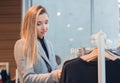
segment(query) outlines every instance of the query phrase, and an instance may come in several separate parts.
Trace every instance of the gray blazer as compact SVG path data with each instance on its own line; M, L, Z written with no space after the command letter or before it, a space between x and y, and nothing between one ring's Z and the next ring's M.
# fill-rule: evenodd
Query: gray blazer
M49 60L46 55L46 54L39 41L38 42L38 56L39 54L37 61L35 65L30 65L32 64L27 62L29 61L24 57L23 49L23 45L24 43L22 39L21 39L17 41L16 41L14 49L14 55L17 66L18 71L19 75L20 83L58 83L57 71L59 71L55 69L57 69L56 59L55 61L55 56L52 45L49 41L45 39L45 43L48 51L49 56ZM43 57L46 61L51 67L53 71L50 73L48 71L45 61L44 62Z

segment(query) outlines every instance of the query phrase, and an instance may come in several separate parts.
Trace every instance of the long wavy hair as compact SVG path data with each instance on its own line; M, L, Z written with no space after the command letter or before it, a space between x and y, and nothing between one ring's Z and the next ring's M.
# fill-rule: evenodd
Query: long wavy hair
M21 37L24 41L24 49L23 47L24 51L24 53L25 57L29 60L27 61L30 61L30 64L32 62L34 64L36 62L38 54L37 39L37 27L36 29L37 25L37 20L39 15L44 13L48 14L46 10L43 6L39 5L34 5L36 6L32 6L31 9L30 7L26 13L22 23L21 33Z

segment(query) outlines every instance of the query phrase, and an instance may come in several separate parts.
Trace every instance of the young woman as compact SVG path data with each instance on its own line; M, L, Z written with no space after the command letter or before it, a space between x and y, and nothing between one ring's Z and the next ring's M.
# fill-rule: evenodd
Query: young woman
M34 5L36 6L32 6L26 13L24 19L22 23L21 34L21 39L20 39L15 43L14 52L15 60L16 62L19 75L20 83L58 83L60 78L61 70L55 70L57 69L57 65L56 63L54 51L52 46L51 42L46 39L45 36L46 32L48 31L48 27L49 23L48 21L49 19L48 14L46 10L43 6L39 5Z

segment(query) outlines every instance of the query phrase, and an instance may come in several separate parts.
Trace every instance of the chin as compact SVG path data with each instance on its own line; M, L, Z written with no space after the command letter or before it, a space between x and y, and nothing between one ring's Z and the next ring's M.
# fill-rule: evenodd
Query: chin
M43 36L39 37L41 38L45 37Z

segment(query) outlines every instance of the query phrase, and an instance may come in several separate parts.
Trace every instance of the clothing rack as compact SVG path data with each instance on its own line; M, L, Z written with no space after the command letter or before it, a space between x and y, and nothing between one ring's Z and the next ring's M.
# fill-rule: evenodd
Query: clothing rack
M98 83L106 83L106 79L105 76L106 78L105 73L105 37L104 33L100 32L98 32Z

